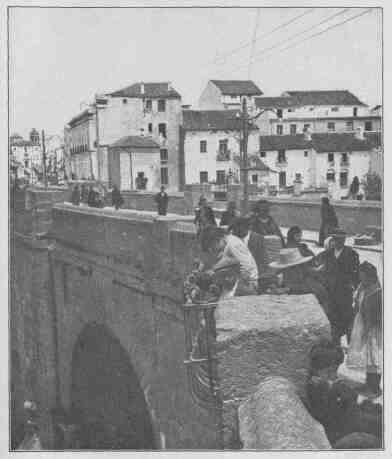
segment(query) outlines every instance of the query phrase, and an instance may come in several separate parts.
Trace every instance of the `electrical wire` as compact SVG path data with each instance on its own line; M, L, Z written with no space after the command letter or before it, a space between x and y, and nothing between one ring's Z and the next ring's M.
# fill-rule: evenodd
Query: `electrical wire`
M350 8L346 8L340 11L339 11L317 23L301 31L296 33L285 39L269 47L262 49L260 52L256 53L253 62L260 60L255 58L258 56L261 56L274 49L275 49L297 37L306 33L330 21L336 17L344 14L348 12ZM242 64L234 68L233 71L244 68L250 64Z

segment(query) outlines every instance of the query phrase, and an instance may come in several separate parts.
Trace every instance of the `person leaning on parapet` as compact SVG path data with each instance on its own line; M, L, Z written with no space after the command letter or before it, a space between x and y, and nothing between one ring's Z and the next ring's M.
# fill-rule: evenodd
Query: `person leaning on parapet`
M261 199L253 204L251 213L250 218L250 229L255 232L263 236L272 235L278 236L281 240L283 248L285 245L285 241L283 236L279 227L272 217L269 213L271 205L267 200Z
M248 248L256 263L258 270L259 281L258 282L260 290L262 285L272 274L268 266L269 258L264 242L263 236L249 229L249 219L245 217L236 217L233 221L230 227L231 233L242 240Z
M81 195L79 187L80 186L76 184L73 189L71 197L71 203L74 205L79 206L80 204L81 199Z
M233 221L235 218L240 216L240 214L237 210L235 201L229 201L226 209L222 214L222 216L220 222L220 226L230 226Z
M337 229L330 231L334 241L334 247L326 250L324 260L323 270L328 288L332 315L331 326L331 330L333 341L339 344L342 336L346 335L348 344L350 340L350 332L354 315L352 306L353 302L353 293L359 283L359 257L357 252L353 249L345 245L346 233L341 229Z
M323 197L321 200L321 225L319 233L319 246L323 248L324 241L330 234L331 230L338 227L338 220L335 211L333 207L330 203L328 197Z
M195 217L194 222L197 228L197 235L199 236L202 230L203 229L208 226L217 226L215 218L214 213L211 207L207 205L207 199L202 195L199 200L199 205L195 211Z
M158 215L166 216L167 212L169 198L166 192L165 191L165 187L161 186L160 192L155 195L154 199L158 207Z
M244 242L238 237L232 234L226 234L221 228L210 226L203 229L201 235L201 242L203 250L207 248L213 249L218 254L219 260L212 266L211 271L216 273L221 270L225 270L229 267L239 265L239 274L238 283L235 289L235 296L253 295L258 293L258 272L257 265L250 251Z
M111 195L112 199L112 206L117 210L122 207L123 203L124 205L124 200L120 192L120 191L116 185L114 185L112 191Z

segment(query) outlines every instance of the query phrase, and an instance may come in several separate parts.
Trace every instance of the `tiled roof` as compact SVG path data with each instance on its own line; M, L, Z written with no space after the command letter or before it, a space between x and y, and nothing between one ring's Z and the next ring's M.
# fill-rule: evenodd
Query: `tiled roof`
M318 153L327 152L367 151L380 146L381 146L381 133L366 133L363 140L358 139L353 133L314 133L311 140L306 140L304 134L290 135L278 136L280 135L260 136L260 151L291 150L304 150L314 148Z
M293 97L297 105L316 105L355 105L368 106L362 102L348 90L320 90L318 91L285 91L284 94Z
M261 108L287 108L292 107L296 105L295 100L294 98L287 96L283 96L279 97L259 97L255 98L255 103L256 107Z
M183 113L183 129L190 131L205 131L214 130L237 131L243 128L241 120L237 118L238 110L185 110ZM255 124L250 125L250 129L258 129Z
M248 160L248 168L252 170L264 171L269 172L277 173L278 172L271 169L271 168L262 161L258 155L249 155ZM241 160L239 156L233 157L235 162L240 165L241 164Z
M216 86L217 86L224 95L262 95L263 93L257 85L253 81L249 80L209 80Z
M110 96L115 97L142 98L141 97L153 98L181 99L181 95L173 88L169 82L165 82L149 83L138 82L120 90L115 91L109 94ZM142 83L144 86L144 93L142 93Z
M110 148L138 148L155 149L159 149L160 147L158 143L154 141L151 137L133 136L126 136L121 138L112 144L111 143Z

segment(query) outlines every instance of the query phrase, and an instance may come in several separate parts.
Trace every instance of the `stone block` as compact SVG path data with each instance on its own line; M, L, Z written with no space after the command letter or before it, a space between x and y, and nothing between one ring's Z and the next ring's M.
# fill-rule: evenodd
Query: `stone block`
M239 424L240 436L244 449L283 450L330 450L331 446L326 436L324 429L321 424L311 417L302 402L297 392L295 385L284 378L272 377L266 379L259 384L256 392L239 406Z
M292 381L303 397L306 392L306 385L310 372L310 350L322 338L328 339L330 335L330 324L317 300L312 294L308 295L268 295L237 297L220 302L216 311L217 337L217 352L219 360L219 373L224 399L245 398L255 391L260 381L269 376L282 376Z

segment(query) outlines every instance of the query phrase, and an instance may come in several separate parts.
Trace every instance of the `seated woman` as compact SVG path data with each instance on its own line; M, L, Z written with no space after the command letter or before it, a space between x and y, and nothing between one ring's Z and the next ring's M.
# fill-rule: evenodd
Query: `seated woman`
M302 256L305 257L311 256L314 257L314 254L308 247L305 243L301 242L302 238L302 231L300 227L298 226L294 226L289 229L289 230L287 234L287 242L286 247L289 248L297 248Z

